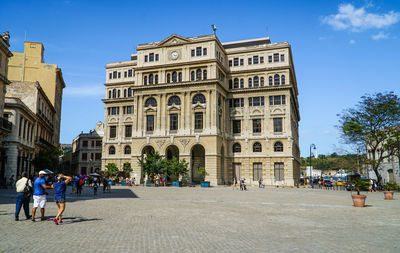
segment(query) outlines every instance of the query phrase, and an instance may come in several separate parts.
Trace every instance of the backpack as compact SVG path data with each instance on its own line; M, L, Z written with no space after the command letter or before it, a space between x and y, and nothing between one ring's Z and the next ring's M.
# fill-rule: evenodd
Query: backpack
M79 186L82 186L83 184L83 180L81 178L79 181Z
M24 197L29 198L32 196L33 191L33 187L28 184L29 180L28 178L24 189L23 195L24 193Z

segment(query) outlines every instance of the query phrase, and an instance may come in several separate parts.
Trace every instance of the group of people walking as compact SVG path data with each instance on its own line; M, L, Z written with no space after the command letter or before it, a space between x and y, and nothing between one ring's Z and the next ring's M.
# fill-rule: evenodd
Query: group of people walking
M240 190L243 191L247 191L246 180L245 178L241 178L239 181ZM232 181L233 189L237 189L237 187L238 181L236 177L234 177Z
M62 215L65 209L65 199L66 185L70 182L72 178L68 176L62 174L58 174L54 183L50 184L47 184L45 178L48 174L44 171L40 171L38 177L32 182L32 180L28 178L27 172L22 172L22 177L16 182L16 186L17 196L16 201L15 220L18 221L20 212L22 207L23 207L26 219L31 219L34 223L37 209L40 208L41 221L45 221L45 209L47 202L47 194L46 189L54 189L54 200L57 205L58 209L57 215L53 219L56 225L62 223ZM30 215L29 210L29 204L31 196L33 196L33 204L32 215Z

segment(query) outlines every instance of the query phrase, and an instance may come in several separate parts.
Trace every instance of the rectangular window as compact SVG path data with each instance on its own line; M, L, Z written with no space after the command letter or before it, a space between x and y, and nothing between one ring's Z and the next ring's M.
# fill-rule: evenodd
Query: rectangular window
M195 50L193 48L191 51L191 56L194 57L195 55Z
M133 106L126 106L125 114L132 114L133 112Z
M252 63L252 58L248 58L248 65L251 65Z
M274 133L279 133L283 131L282 126L282 118L274 118L273 121L274 129Z
M198 129L203 129L203 113L201 112L196 112L195 115L195 129L200 130Z
M261 64L264 63L264 57L262 56L260 56L260 62Z
M113 71L113 79L116 79L117 77L117 71Z
M94 147L95 143L95 141L92 141L91 143L91 147Z
M253 100L253 106L260 106L260 97L254 97Z
M254 119L252 120L253 122L253 133L261 133L261 119Z
M159 61L159 54L155 54L155 61Z
M244 107L244 98L242 98L240 99L241 103L241 107Z
M170 114L170 129L171 131L175 131L178 130L178 114L174 113L175 114Z
M250 97L248 98L249 102L249 106L252 106L252 97Z
M229 67L232 67L232 60L229 60Z
M146 131L150 132L154 131L154 115L147 115L146 118Z
M240 79L240 88L244 88L244 79Z
M233 103L234 107L240 107L240 99L233 99L234 102Z
M94 153L91 153L90 156L91 156L91 160L95 159L94 158Z
M116 138L116 126L110 126L110 136L109 134L110 138Z
M82 143L82 147L88 147L88 141L83 141Z
M281 96L274 96L274 105L280 105L281 103Z
M111 107L111 115L119 115L119 107Z
M152 62L154 61L154 53L150 53L149 56L149 61Z
M109 79L112 79L112 73L110 71L109 75Z
M258 181L263 178L262 175L262 163L253 163L253 179L254 181Z
M278 163L274 163L274 177L275 181L280 181L284 180L284 163L280 162Z
M202 48L200 47L196 47L196 56L201 56L202 52Z
M283 54L280 55L281 59L281 62L284 62L285 60L285 55Z
M207 55L207 48L203 48L203 55Z
M129 71L128 69L128 77L132 77L132 72L133 72L131 68Z
M268 56L268 62L271 63L272 63L272 56Z
M101 141L96 141L96 147L100 147L101 145Z
M261 97L261 106L264 106L264 97L265 96Z
M118 72L118 78L121 78L121 72Z
M239 64L239 58L234 58L233 64L234 66L238 66Z
M258 57L259 56L253 56L253 64L258 64L258 59L259 61Z
M274 62L279 62L279 53L276 53L272 56L274 56Z
M229 107L232 108L233 104L232 103L232 99L229 99Z
M282 99L282 104L285 104L286 103L285 99L285 95L282 95L281 101Z
M128 77L127 76L127 71L125 71L124 74L124 78Z
M244 64L244 59L240 59L240 66L243 66Z
M148 62L148 55L145 55L145 62Z
M101 160L101 153L95 153L95 160L98 160L96 161Z
M132 137L132 125L126 125L125 128L125 137Z
M233 125L232 126L233 134L237 134L241 133L241 120L233 120L232 123Z
M82 160L85 161L87 160L87 153L82 153Z

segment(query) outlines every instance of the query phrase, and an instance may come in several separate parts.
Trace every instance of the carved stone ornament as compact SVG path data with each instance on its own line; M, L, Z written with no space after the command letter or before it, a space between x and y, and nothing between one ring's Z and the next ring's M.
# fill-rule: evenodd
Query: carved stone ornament
M184 148L185 148L190 141L189 139L180 139L179 141L182 145Z
M166 140L156 140L155 142L158 146L160 148L164 145L165 141Z

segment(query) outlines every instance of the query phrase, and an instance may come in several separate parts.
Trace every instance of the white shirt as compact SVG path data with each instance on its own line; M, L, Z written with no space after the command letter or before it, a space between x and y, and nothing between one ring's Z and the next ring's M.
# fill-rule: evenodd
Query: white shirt
M29 178L23 177L21 179L16 182L16 187L17 193L23 193L25 188L26 183L28 179ZM31 180L29 180L28 185L32 187L32 183Z

